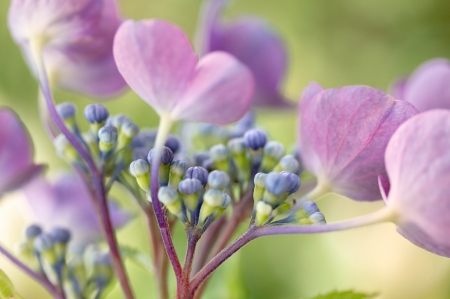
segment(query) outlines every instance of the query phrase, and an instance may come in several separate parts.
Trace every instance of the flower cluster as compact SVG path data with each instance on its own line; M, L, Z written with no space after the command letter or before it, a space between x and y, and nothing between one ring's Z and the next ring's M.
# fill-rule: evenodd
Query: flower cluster
M286 51L281 39L267 23L257 18L242 18L225 24L220 15L228 1L208 0L202 8L197 36L198 58L185 32L164 20L122 21L114 0L12 0L9 13L9 29L40 85L40 100L47 106L40 113L58 154L74 169L52 182L43 175L43 166L34 163L32 143L16 114L7 108L0 108L0 195L19 189L24 192L40 225L29 225L24 239L17 247L18 259L0 244L0 252L46 288L56 298L98 298L104 295L116 276L126 299L136 298L124 264L123 258L133 258L155 273L160 299L169 299L168 270L170 265L176 277L176 298L191 299L200 297L208 279L215 269L250 241L263 236L286 234L307 234L337 231L386 221L395 223L399 233L416 245L436 254L450 258L449 211L450 174L450 118L448 92L449 62L442 59L427 62L411 76L396 83L390 95L379 89L358 85L327 89L316 83L309 84L300 95L297 147L291 152L257 126L251 106L292 107L279 90L287 67ZM77 123L77 106L68 102L56 104L51 90L56 86L96 97L111 96L123 90L127 85L155 110L161 119L158 128L140 128L128 115L111 115L104 105L97 103L87 105L83 112L86 124ZM385 207L371 214L329 224L316 202L330 191L357 201L385 200ZM144 254L128 250L116 240L115 230L129 222L134 215L125 205L136 205L147 219L152 249L151 263ZM180 223L186 231L187 247L184 265L180 262L171 232ZM238 239L229 243L241 223L247 223L247 229ZM126 191L119 203L113 197L113 185Z

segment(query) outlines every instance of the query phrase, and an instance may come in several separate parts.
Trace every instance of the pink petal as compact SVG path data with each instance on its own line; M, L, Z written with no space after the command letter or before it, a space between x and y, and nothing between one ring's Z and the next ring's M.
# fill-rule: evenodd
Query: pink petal
M312 99L319 93L325 90L324 89L324 88L317 83L316 82L312 82L308 84L308 85L302 92L301 96L300 97L300 104L299 109L304 109L301 107L307 106Z
M305 105L301 105L300 144L303 162L307 169L317 176L319 181L330 185L334 191L356 200L373 200L382 199L378 186L378 175L385 175L384 158L385 148L390 138L400 124L418 112L410 103L403 101L397 101L380 90L363 86L350 86L337 89L330 89L320 92Z
M218 125L223 125L238 121L248 110L250 106L254 88L254 83L252 75L249 69L229 54L222 52L214 52L203 57L197 65L195 76L186 93L175 106L171 114L174 120L187 120L205 122Z
M5 192L10 191L19 187L25 183L31 178L42 170L42 166L33 165L33 148L26 130L14 112L6 108L1 108L0 113L0 195Z
M403 100L409 101L411 103L421 112L432 109L441 108L450 109L450 61L443 59L433 59L421 65L409 78L405 87Z
M400 100L404 100L405 96L405 92L408 80L408 77L400 77L394 82L390 88L390 90L389 94L393 96L396 99Z
M118 68L128 85L142 98L146 101L159 113L169 113L186 91L191 80L195 73L195 67L197 63L197 58L186 36L181 29L167 22L158 20L135 22L130 20L123 23L117 32L114 44L114 55Z
M399 216L397 223L399 232L415 244L425 249L440 255L450 257L450 216L450 202L449 198L450 190L450 112L445 110L433 110L418 115L405 122L393 136L386 150L386 167L391 185L387 203L388 207L395 209Z

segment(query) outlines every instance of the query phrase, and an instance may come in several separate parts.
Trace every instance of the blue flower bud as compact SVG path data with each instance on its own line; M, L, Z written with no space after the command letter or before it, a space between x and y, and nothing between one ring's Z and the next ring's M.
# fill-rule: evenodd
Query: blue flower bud
M60 117L65 120L74 117L76 113L76 108L74 104L69 102L65 102L65 103L58 104L56 107L56 109Z
M148 175L150 170L150 167L147 161L142 159L138 159L138 160L131 162L130 167L130 173L135 177L144 175Z
M285 154L285 148L281 143L274 141L270 141L265 145L264 150L264 154L269 156L277 160L280 160Z
M42 228L39 226L34 224L27 227L25 232L25 236L27 240L32 240L41 234L42 234Z
M142 159L146 160L149 152L149 149L145 147L138 147L134 149L133 150L132 155L132 159L135 160Z
M204 168L209 172L214 170L214 165L215 167L214 161L212 159L208 159L204 161L203 162L202 167Z
M307 201L303 203L303 208L308 215L310 216L314 214L315 213L320 212L320 211L315 202L309 201Z
M215 170L209 174L208 179L208 185L212 188L223 190L229 185L230 181L229 175L224 172Z
M52 238L55 243L61 243L65 244L69 242L71 238L71 234L70 231L64 228L62 228L56 227L52 229L49 234Z
M224 202L224 195L225 193L220 190L214 189L208 189L205 193L203 197L205 203L214 208L221 207Z
M117 141L118 135L118 133L117 128L111 125L106 125L99 130L98 135L98 136L101 141L102 142L107 145L113 145Z
M167 147L171 149L173 153L177 153L180 147L180 142L178 138L174 136L170 135L167 138L165 145Z
M229 206L231 202L231 198L230 197L227 193L223 193L224 197L224 199L222 203L222 208L224 208L224 209L228 207Z
M259 187L260 188L265 188L266 181L267 175L268 174L263 173L259 172L261 173L257 173L254 178L254 182L255 186Z
M267 135L262 131L258 129L253 129L246 132L243 137L247 147L252 149L256 151L257 150L264 147L266 145L267 141Z
M289 192L290 188L291 188L289 180L284 176L281 174L273 172L272 172L267 175L265 182L265 186L266 190L276 196L280 196L288 192Z
M228 148L224 145L223 144L219 144L214 146L210 149L210 154L212 159L215 161L223 161L228 159L229 157L229 152Z
M162 150L160 158L161 163L165 165L169 165L173 160L174 155L173 154L172 150L169 148L164 146L162 149ZM147 159L150 164L152 164L152 161L154 153L154 147L153 150L152 148L148 154L148 155Z
M228 147L233 154L241 154L245 152L246 150L246 144L244 139L242 138L234 138L230 140L229 141L227 145L228 145Z
M52 249L54 246L54 241L51 235L49 234L41 234L35 238L34 241L34 246L35 250L39 252L43 252Z
M139 128L137 125L130 121L126 121L122 123L121 129L121 133L123 133L126 137L131 138L135 137L139 132Z
M158 192L158 200L166 206L173 205L178 199L179 198L178 193L176 189L170 186L164 186L160 188Z
M286 178L288 182L289 186L289 188L288 192L291 194L296 192L299 188L301 184L300 178L296 175L296 174L285 171L280 172L280 174Z
M194 161L194 164L198 166L202 166L205 161L211 158L210 157L209 152L197 152L199 153L195 153L193 157Z
M109 112L107 108L101 104L90 104L85 107L84 112L84 116L87 121L92 124L98 123L102 123L107 120L109 116Z
M190 179L189 178L181 181L178 186L178 190L182 193L186 195L189 195L199 193L202 189L202 185L200 181L200 180L194 178Z
M326 220L324 215L320 212L316 212L309 216L310 221L314 224L326 224Z
M127 116L122 114L118 114L111 117L107 119L106 125L111 125L119 129L121 128L123 123L126 122L131 122L130 118Z
M194 166L196 167L191 167L187 169L185 175L184 174L184 179L196 179L200 181L201 183L201 185L206 186L207 181L208 177L208 172L205 168L198 166Z
M281 170L287 171L293 173L298 173L300 169L300 167L299 163L295 157L291 155L287 155L280 159L278 166L280 168L276 170L283 171Z
M184 161L180 160L176 160L171 163L171 174L175 174L179 176L184 176L188 167L188 164Z
M141 147L152 148L154 145L156 139L157 131L152 129L141 129L138 135L134 137L130 144L133 148Z

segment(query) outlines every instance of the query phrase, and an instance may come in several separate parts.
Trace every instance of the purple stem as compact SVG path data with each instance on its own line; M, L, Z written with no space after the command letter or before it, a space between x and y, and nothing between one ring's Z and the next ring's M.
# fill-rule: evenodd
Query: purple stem
M123 262L121 258L114 230L111 221L106 196L103 180L103 173L100 173L91 156L77 137L69 131L60 117L56 110L45 70L42 54L42 45L31 43L32 51L33 52L42 92L44 96L50 116L57 127L73 146L77 152L86 163L92 176L93 183L96 194L97 200L93 200L94 205L100 218L103 229L110 251L114 270L121 285L123 291L127 299L133 299L134 297L128 280Z
M52 295L57 299L63 299L64 295L58 290L58 288L51 284L51 282L44 276L34 271L23 263L8 251L2 246L0 244L0 252L14 264L37 282L42 286Z

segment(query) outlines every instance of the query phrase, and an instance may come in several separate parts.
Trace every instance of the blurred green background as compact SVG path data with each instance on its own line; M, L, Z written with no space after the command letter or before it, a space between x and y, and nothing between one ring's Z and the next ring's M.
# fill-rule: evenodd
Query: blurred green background
M257 15L270 21L286 41L290 58L289 71L284 89L287 96L294 101L308 82L315 80L327 88L353 84L364 84L384 89L398 76L412 71L417 65L432 57L450 57L450 1L443 0L235 0L226 12L227 18L248 14ZM334 290L354 289L371 293L376 292L384 299L433 299L450 298L450 261L421 250L399 236L392 225L386 224L368 228L316 236L293 236L271 237L254 241L223 265L215 275L204 298L231 299L299 299ZM54 149L40 125L37 110L37 84L31 76L16 45L12 41L5 23L9 1L1 0L0 5L0 88L0 104L12 107L21 117L31 133L36 149L38 161L48 163L52 170L68 166L55 157ZM121 0L122 13L129 19L160 18L179 24L192 38L195 28L201 0ZM267 127L272 136L288 145L296 141L296 110L279 112L264 110L258 111L258 123ZM0 239L10 245L20 238L23 227L20 192L3 202L0 211ZM157 124L157 118L150 107L129 90L118 99L105 103L112 113L127 113L140 125L151 126ZM366 213L380 207L381 203L364 204L329 195L319 203L327 218L332 221ZM10 274L19 291L26 299L45 298L45 293L6 261L0 258L0 267ZM119 241L148 251L144 222L139 218L119 233ZM130 276L138 298L154 298L153 278L138 268L129 263ZM57 101L75 101L81 109L92 100L59 91L55 94ZM174 238L182 256L185 238L179 230ZM123 298L117 286L108 298Z

